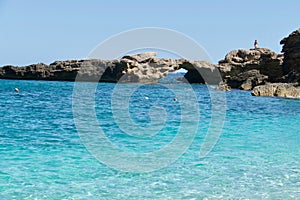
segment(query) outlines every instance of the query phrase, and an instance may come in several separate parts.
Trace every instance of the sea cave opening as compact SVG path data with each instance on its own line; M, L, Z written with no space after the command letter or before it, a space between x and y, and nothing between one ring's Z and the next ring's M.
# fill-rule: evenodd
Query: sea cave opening
M185 78L184 77L185 75L188 71L186 69L180 68L182 69L175 70L177 71L169 72L166 77L159 79L158 82L164 84L174 84L178 83L187 82Z

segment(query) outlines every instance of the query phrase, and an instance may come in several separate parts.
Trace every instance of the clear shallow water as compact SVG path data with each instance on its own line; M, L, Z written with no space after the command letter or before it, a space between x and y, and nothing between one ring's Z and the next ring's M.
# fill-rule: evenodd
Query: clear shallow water
M77 133L73 118L72 107L73 83L65 82L17 81L0 79L0 199L206 199L300 199L300 101L271 98L252 97L249 92L235 90L226 94L227 98L227 108L225 121L222 134L214 148L205 158L199 159L199 151L211 119L211 109L209 93L204 85L193 85L198 101L200 111L199 128L192 144L183 156L167 167L150 173L135 173L123 172L109 168L95 159L86 149ZM130 101L130 116L135 123L145 126L150 123L149 116L149 109L154 105L163 106L166 112L166 122L160 133L151 138L140 138L130 136L121 131L115 121L111 111L111 91L116 85L104 83L98 85L95 99L96 105L96 112L100 125L109 139L124 151L149 152L159 149L171 141L180 125L180 103L171 101L174 95L164 87L156 85L148 85L140 87L138 91L132 94ZM13 90L17 86L21 92L17 94ZM121 87L128 88L133 86L125 84ZM149 97L148 101L144 100L145 96Z

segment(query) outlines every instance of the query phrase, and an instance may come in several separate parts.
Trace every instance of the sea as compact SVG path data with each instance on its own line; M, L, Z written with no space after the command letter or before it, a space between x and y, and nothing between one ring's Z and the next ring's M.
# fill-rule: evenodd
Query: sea
M233 90L229 92L216 91L214 86L163 81L158 84L99 83L10 80L0 80L0 199L98 199L259 199L300 199L300 100L285 99L270 97L253 97L250 91ZM20 92L15 92L13 88L18 88Z

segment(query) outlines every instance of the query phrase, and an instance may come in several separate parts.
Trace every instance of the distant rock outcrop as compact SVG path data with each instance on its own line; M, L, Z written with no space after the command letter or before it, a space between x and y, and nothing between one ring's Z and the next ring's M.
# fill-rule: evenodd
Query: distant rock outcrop
M284 45L283 46L282 52L284 53L283 70L285 75L285 77L286 82L300 82L300 29L298 29L290 34L290 35L282 40L281 40L280 44Z
M166 77L169 72L173 72L182 68L188 71L184 77L189 83L201 83L218 84L222 79L218 70L217 65L212 64L205 61L192 61L184 59L172 59L156 58L156 53L152 52L145 53L132 55L126 55L120 59L112 60L91 59L87 60L77 60L57 61L50 64L49 66L42 63L22 67L10 66L5 66L0 69L0 78L5 79L45 80L70 81L75 81L76 77L78 81L121 82L155 83L160 79Z
M254 87L258 85L264 84L266 82L277 82L282 79L283 73L282 69L283 55L281 54L277 54L269 49L263 48L256 48L258 49L243 50L245 49L234 50L230 52L226 55L224 60L219 61L219 68L222 75L228 85L232 87L246 90L250 90Z
M13 79L36 80L58 80L67 81L74 80L74 76L75 78L79 67L83 62L82 60L78 61L73 60L75 61L55 62L53 63L49 65L49 66L43 63L28 65L30 66L19 67L15 66L11 66L11 65L0 68L0 78L5 79Z

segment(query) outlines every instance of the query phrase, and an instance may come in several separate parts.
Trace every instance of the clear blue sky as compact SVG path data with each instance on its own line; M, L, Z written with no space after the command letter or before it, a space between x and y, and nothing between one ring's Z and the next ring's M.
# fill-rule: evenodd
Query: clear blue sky
M56 60L77 59L86 58L89 52L99 43L110 36L129 29L145 27L157 27L173 29L183 33L193 38L204 47L212 58L214 63L221 59L231 50L241 48L252 48L254 39L258 39L260 46L269 48L276 52L281 52L279 41L293 31L300 28L300 17L299 12L300 0L288 0L284 1L274 0L261 0L241 1L226 0L190 1L165 1L161 0L141 1L121 1L111 0L107 1L101 0L97 1L61 0L50 0L46 1L36 0L0 0L0 67L7 64L20 65L26 65L34 63L43 62L48 64Z

